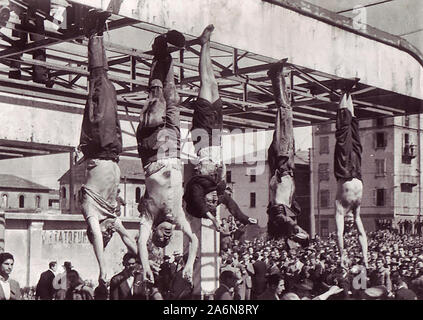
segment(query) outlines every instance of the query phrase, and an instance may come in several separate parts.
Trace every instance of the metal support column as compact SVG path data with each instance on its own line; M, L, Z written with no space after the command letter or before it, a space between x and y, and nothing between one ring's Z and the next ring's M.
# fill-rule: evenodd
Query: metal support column
M5 210L3 202L0 208L0 253L5 251L5 231L6 227Z
M69 180L69 206L70 214L73 214L75 210L74 188L74 151L70 151L69 156L70 154L70 161Z
M233 56L232 71L234 75L237 75L238 71L238 51L235 47L233 50Z
M132 80L136 80L136 68L137 60L135 56L131 56L131 73L130 71L131 78ZM131 88L131 91L134 91L136 87L136 84L132 83L130 84Z
M181 66L179 69L179 83L181 83L183 81L184 77L184 70L183 66ZM184 63L184 50L180 50L179 53L179 62L182 64Z

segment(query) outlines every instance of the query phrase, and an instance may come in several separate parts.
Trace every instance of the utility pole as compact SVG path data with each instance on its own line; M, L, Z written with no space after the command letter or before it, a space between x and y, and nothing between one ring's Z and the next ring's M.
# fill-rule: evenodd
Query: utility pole
M6 221L5 216L6 204L2 197L0 205L0 253L4 252L5 250L5 235Z
M73 149L69 154L70 158L70 162L69 179L69 206L70 214L73 214L75 210L74 205L74 154L75 156Z
M418 197L419 201L419 205L418 210L419 210L418 215L418 230L421 230L421 209L422 211L421 204L422 200L421 189L422 178L421 173L421 160L422 162L421 155L421 125L420 121L421 121L420 113L418 113L418 147L417 145L418 153L418 174L419 182L418 193L419 193ZM419 238L421 233L422 232L419 232Z
M128 177L124 176L124 201L126 205L124 207L124 215L126 218L127 214L127 178Z
M310 231L310 238L314 238L316 234L315 215L314 209L315 205L315 201L314 182L314 174L313 165L314 161L313 156L313 147L309 149L309 160L310 180ZM312 146L313 144L314 139L312 137Z

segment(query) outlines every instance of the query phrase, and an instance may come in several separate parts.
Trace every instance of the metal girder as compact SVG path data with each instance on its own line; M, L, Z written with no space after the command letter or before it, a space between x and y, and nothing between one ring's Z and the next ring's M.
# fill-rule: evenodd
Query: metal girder
M0 153L7 152L11 154L33 155L46 155L51 153L47 151L37 150L28 149L12 147L8 147L0 145Z
M38 143L32 142L16 141L1 139L0 140L0 146L13 147L23 148L31 150L37 150L46 151L54 153L60 153L69 152L75 149L73 148L75 147L70 147L66 146L50 144Z
M30 43L27 44L21 47L19 46L9 48L4 50L0 52L0 58L4 58L27 52L32 51L37 49L41 49L49 46L63 42L67 42L78 39L85 36L81 31L77 32L70 32L62 36L58 34L54 38L48 38ZM109 25L109 29L111 30L132 24L136 22L132 19L126 18L122 18L122 19L110 22ZM20 29L20 31L24 31L29 32L29 30L24 30ZM56 39L59 38L60 40Z
M258 54L236 46L211 41L211 47L214 51L212 62L215 67L215 73L224 106L224 122L226 126L241 126L263 128L269 128L273 126L275 111L270 81L264 72L277 60L274 55L265 56L262 51ZM67 48L47 43L42 47L47 49L47 63L25 57L19 62L23 65L34 66L43 66L49 69L54 77L66 75L76 75L68 80L59 78L56 84L69 89L48 89L36 84L26 85L22 82L15 82L0 77L0 83L10 82L4 86L3 91L75 103L84 105L87 92L78 85L83 85L88 73L86 69L87 56L71 48L87 46L87 41L79 35L78 42L66 40L71 34L61 34L47 29L42 35L56 44L67 42ZM153 58L150 50L136 49L123 45L124 41L114 41L112 31L109 36L105 35L111 41L104 41L109 58L109 78L124 89L117 89L119 110L125 112L126 108L135 115L144 105L148 83L149 70ZM329 80L343 80L340 75L312 69L315 67L299 65L290 59L286 71L296 76L297 82L288 90L294 102L294 124L299 125L309 125L333 119L337 102L332 100L329 93L333 94L332 87L325 82ZM174 55L174 66L180 70L177 74L179 94L186 99L182 105L183 118L189 120L192 113L187 102L198 95L198 66L189 59L198 59L199 51L191 47L198 44L196 37L185 33L187 47L185 51L172 46L170 51L177 51ZM352 93L357 109L366 110L360 114L375 116L398 115L406 112L399 106L387 105L381 100L371 100L369 94L381 94L376 86L363 86ZM168 31L168 27L137 21L131 18L125 20L112 14L109 29L130 25L129 29L154 35ZM219 27L216 23L217 30L213 33L212 40L217 38L219 42L222 36L219 32ZM317 85L321 89L315 94L308 85ZM14 23L13 27L18 29L22 27ZM12 57L2 61L13 61ZM35 92L26 93L28 89ZM322 88L327 93L321 93ZM239 64L242 59L242 68ZM280 55L286 55L281 51Z

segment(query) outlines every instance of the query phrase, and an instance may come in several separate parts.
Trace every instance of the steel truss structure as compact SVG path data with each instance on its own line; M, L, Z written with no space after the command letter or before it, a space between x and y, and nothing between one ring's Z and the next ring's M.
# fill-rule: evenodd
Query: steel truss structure
M57 105L57 110L62 110L61 102L71 103L83 109L87 96L87 41L81 30L65 32L59 32L50 25L42 33L27 29L12 15L1 32L0 50L0 91L4 93L47 99ZM211 42L212 56L214 68L224 106L224 124L227 129L238 128L272 129L276 113L270 81L266 73L270 64L277 62L275 59L213 42ZM146 100L149 71L152 59L150 46L154 37L168 30L164 28L114 14L108 19L108 30L105 34L105 42L109 64L109 77L117 89L119 111L135 120ZM345 79L293 64L288 62L286 72L293 109L295 126L305 126L334 121L336 114L336 107L339 100L340 90ZM422 100L359 83L352 93L359 118L371 118L402 115L421 112L423 107ZM173 54L177 87L182 99L181 120L190 122L192 113L191 101L197 97L200 83L198 65L200 50L193 36L186 35L187 45L183 51L173 47ZM24 143L18 144L0 140L0 158L7 158L70 151L69 147ZM33 66L42 66L48 68L54 86L48 89L45 85L34 83L31 79ZM16 41L11 35L13 30L42 36L42 40L32 41L23 46L16 46ZM20 80L10 79L8 75L11 64L19 62L23 76ZM47 58L45 62L33 59L29 54L36 49L46 49ZM136 153L135 146L126 146L125 151Z

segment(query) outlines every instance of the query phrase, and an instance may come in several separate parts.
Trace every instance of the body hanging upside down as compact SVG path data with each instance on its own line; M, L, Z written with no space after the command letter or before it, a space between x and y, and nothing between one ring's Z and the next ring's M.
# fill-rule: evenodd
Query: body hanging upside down
M337 239L341 262L341 266L345 265L344 243L343 239L345 219L352 214L359 234L359 242L362 248L363 262L366 268L368 267L367 246L367 238L360 215L360 211L363 189L363 185L361 175L361 160L362 146L360 140L358 125L358 121L354 112L354 107L351 96L347 90L342 96L337 113L336 128L336 142L334 156L334 171L337 182L337 190L335 204L335 216L337 231Z
M104 251L114 232L118 233L129 250L134 253L138 253L135 241L129 234L116 214L118 207L116 199L118 187L120 180L119 155L122 150L122 135L117 113L117 105L115 88L107 76L108 65L102 38L105 22L110 14L103 12L97 12L92 10L87 17L86 34L89 39L88 48L89 85L88 96L84 112L80 140L80 148L83 153L86 164L86 181L80 191L80 200L83 215L88 225L87 235L93 247L99 266L99 285L106 289L106 263L104 255Z
M221 231L221 224L216 215L216 210L219 205L224 205L235 218L244 224L256 224L257 220L249 217L244 214L234 200L226 191L226 185L225 181L226 169L222 159L221 144L221 138L223 126L222 105L222 101L219 94L217 82L215 78L210 55L210 38L214 29L214 25L208 25L197 40L201 47L199 63L200 85L199 95L194 103L194 111L193 115L191 133L195 149L198 156L198 164L194 170L194 174L186 184L184 196L187 213L198 218L206 218L211 220L215 226L216 230Z
M138 150L145 173L145 181L146 191L139 204L139 209L141 218L140 227L140 234L138 244L139 253L144 272L144 279L153 283L154 276L149 263L147 243L150 238L155 246L163 248L167 246L171 239L174 228L178 225L188 238L190 242L188 257L183 272L183 277L192 283L193 266L198 246L198 240L186 218L182 203L183 188L182 177L182 164L180 158L180 98L176 90L173 68L173 61L168 49L168 42L182 48L186 42L182 34L172 30L156 38L153 44L153 50L154 58L150 73L149 92L146 107L141 114L137 134Z
M308 234L294 220L300 209L294 198L295 187L294 178L294 159L295 153L291 103L288 96L283 70L286 59L272 65L268 72L272 85L277 112L275 123L275 129L272 142L268 150L268 161L271 173L270 186L270 199L267 212L268 214L268 234L270 238L290 237L299 242L304 242L308 240Z

